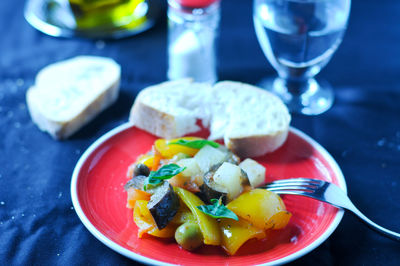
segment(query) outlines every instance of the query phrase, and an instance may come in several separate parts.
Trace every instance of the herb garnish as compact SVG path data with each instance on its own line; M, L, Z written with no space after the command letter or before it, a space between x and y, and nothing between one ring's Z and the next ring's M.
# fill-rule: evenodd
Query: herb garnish
M192 140L179 139L179 140L172 142L168 142L168 145L174 144L179 145L185 146L190 148L199 149L203 148L206 145L210 145L210 146L215 148L219 147L219 144L213 141L206 140L202 139Z
M185 167L181 167L175 164L169 164L163 166L159 169L156 171L151 171L148 177L145 181L144 188L145 192L147 190L148 186L153 187L159 184L164 180L169 179L185 170L187 168Z
M212 205L207 205L197 206L198 209L204 213L214 218L226 218L233 219L237 221L238 221L238 218L236 214L227 208L222 204L221 199L217 200L218 199L211 199L211 201Z

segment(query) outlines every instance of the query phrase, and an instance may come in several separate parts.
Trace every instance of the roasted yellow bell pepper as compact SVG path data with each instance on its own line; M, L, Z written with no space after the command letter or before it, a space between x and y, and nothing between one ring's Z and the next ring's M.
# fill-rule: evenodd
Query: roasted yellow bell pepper
M161 230L158 229L154 220L147 206L148 201L144 200L136 200L133 215L134 221L139 228L138 233L138 237L141 238L145 232L146 233L157 237L164 238L169 238L174 236L177 225L171 223Z
M151 194L141 190L136 189L132 187L129 187L127 191L127 207L131 209L133 209L137 200L144 200L149 201L151 196Z
M152 167L154 158L154 155L142 155L138 157L136 161L136 164L144 164L150 169Z
M249 222L241 218L237 221L232 219L222 218L220 222L222 237L222 241L221 245L230 255L234 255L237 251L244 243L250 239L254 238L261 239L265 238L266 235L264 230L251 225Z
M171 223L173 223L179 225L183 224L187 222L196 222L196 219L192 212L191 212L185 204L181 202L180 205L180 207L177 213L171 221Z
M196 195L184 189L178 187L174 187L175 192L176 192L182 201L183 201L193 214L196 220L199 225L204 238L204 243L208 245L220 245L221 241L220 227L217 221L213 218L205 214L198 209L197 210L197 206L205 205L203 201L199 199Z
M285 227L290 220L291 214L287 212L284 204L281 198L276 194L264 189L254 189L241 195L226 206L229 209L239 216L248 221L258 228L269 229L274 228L276 229Z
M163 158L171 159L172 158L176 155L180 153L183 153L188 155L192 157L198 152L198 149L190 148L182 145L174 144L169 144L167 143L178 141L179 139L190 140L195 140L200 139L202 138L194 137L183 137L181 138L173 139L169 140L163 139L157 139L155 142L155 147L158 152L160 152Z
M292 215L291 213L285 210L275 213L271 218L270 217L269 224L272 224L271 229L275 229L275 230L279 229L283 229L289 222Z

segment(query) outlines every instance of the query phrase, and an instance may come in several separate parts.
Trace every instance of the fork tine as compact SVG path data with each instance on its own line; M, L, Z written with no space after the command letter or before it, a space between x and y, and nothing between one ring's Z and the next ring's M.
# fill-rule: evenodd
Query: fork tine
M280 188L284 188L288 186L292 186L301 187L300 189L305 189L302 187L304 187L310 190L315 190L325 183L324 181L311 179L299 178L293 178L295 179L291 179L277 180L270 183L266 184L265 188L273 188L277 187Z
M264 187L268 190L273 191L285 190L304 191L314 192L318 187L301 186L291 185L277 185L275 186L268 186Z
M305 182L288 182L286 183L282 183L284 184L278 183L274 183L266 184L266 187L269 188L281 187L284 188L291 186L293 186L302 188L306 187L309 188L316 189L319 187L318 184Z
M291 179L286 179L276 180L270 183L273 184L277 184L294 183L299 183L297 182L304 183L309 183L320 184L324 182L323 180L314 179L304 178L289 178Z
M282 189L274 191L273 191L274 193L279 194L284 194L297 195L304 196L308 197L315 198L315 195L311 192L309 192L301 190L291 190Z

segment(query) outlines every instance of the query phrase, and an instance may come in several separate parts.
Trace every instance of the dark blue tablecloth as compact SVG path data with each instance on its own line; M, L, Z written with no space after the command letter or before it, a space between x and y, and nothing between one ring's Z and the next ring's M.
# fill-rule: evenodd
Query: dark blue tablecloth
M47 36L33 29L23 18L23 0L0 1L0 265L130 265L132 261L114 252L92 236L79 220L72 206L69 189L72 171L80 155L92 142L111 129L127 120L130 107L138 91L148 85L166 80L166 22L164 16L152 30L137 36L117 41L97 41L81 39L59 39ZM369 217L381 225L400 232L400 0L358 0L353 3L349 26L343 42L331 61L318 77L328 79L335 88L336 100L332 109L320 116L308 117L294 115L292 125L307 133L326 148L339 163L346 178L349 195L357 206ZM24 93L33 84L36 73L43 67L51 63L82 54L109 56L122 65L121 96L116 104L104 112L82 130L67 141L59 142L53 140L33 124L28 113ZM256 84L264 77L275 75L260 49L253 30L251 1L223 0L219 60L219 77ZM321 246L293 263L295 265L400 265L400 244L385 238L371 231L347 212L336 231Z

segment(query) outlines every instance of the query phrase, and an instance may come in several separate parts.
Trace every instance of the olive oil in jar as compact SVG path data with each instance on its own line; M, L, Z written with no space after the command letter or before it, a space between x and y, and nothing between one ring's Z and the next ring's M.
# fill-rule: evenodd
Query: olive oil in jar
M143 24L146 20L145 12L143 12L143 8L144 0L69 0L70 5L76 21L77 28L82 29L101 28L106 29L110 29L118 27L134 28Z

